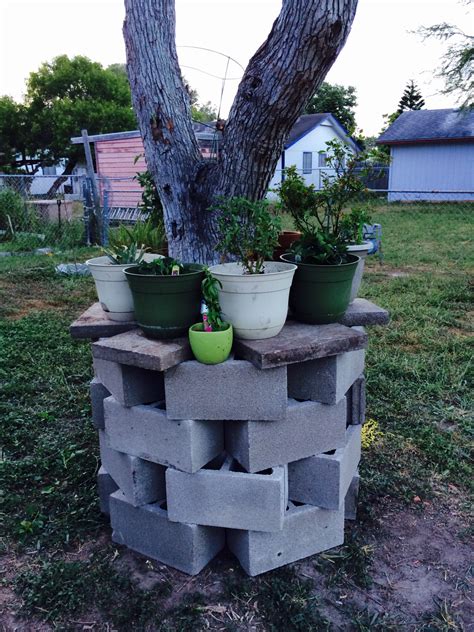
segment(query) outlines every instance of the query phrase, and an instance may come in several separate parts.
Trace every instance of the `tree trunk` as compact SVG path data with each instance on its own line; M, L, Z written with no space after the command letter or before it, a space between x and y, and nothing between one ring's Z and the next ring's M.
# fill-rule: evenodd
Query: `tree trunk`
M322 82L346 41L355 13L358 0L283 0L282 10L274 25L268 38L251 59L241 82L223 133L222 151L217 163L203 160L192 128L189 97L184 86L177 58L175 43L175 13L174 0L125 0L126 14L124 33L132 98L144 143L147 165L153 176L163 203L165 223L171 255L184 261L215 262L218 256L215 250L217 235L213 213L208 210L217 196L242 196L258 200L264 197L289 132L308 101Z

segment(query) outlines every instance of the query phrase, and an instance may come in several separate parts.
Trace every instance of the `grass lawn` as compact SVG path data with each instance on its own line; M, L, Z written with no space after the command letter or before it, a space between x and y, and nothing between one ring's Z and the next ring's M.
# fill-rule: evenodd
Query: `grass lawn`
M191 578L111 543L109 526L98 510L95 479L99 463L97 437L89 418L88 383L92 376L90 346L70 339L67 326L96 298L92 279L59 277L53 270L57 262L84 261L91 253L90 249L51 256L0 257L0 630L146 630L186 632L203 630L260 631L354 630L361 631L408 630L418 632L467 630L474 617L468 590L471 584L469 503L472 481L472 402L469 388L472 384L472 297L469 284L473 269L473 208L450 205L402 205L374 208L373 219L383 224L383 263L373 257L368 261L361 294L391 311L391 325L371 328L367 365L368 406L361 469L362 483L358 522L347 525L345 545L254 579L247 578L229 554L221 554L199 576Z

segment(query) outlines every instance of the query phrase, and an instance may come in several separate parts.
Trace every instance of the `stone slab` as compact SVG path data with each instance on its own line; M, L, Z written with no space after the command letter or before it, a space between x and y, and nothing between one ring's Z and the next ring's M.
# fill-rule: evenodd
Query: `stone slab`
M100 338L107 338L128 331L137 327L136 321L118 322L108 319L99 302L97 302L90 307L73 322L70 326L70 335L76 339L89 339L96 340Z
M171 340L155 340L147 338L140 329L135 329L131 331L98 341L92 345L92 353L93 357L123 364L156 371L163 371L187 360L191 360L193 355L187 338L179 338Z
M345 500L345 520L356 520L357 514L357 506L359 490L360 482L360 477L358 472L353 478L346 495Z
M169 519L173 521L221 527L259 531L276 531L282 528L288 499L287 478L287 467L279 466L266 471L252 474L243 471L233 459L227 457L224 461L220 461L208 469L204 468L194 474L189 474L168 468L166 472L166 491Z
M231 359L217 365L205 365L195 361L185 362L165 372L165 391L167 414L172 419L231 420L263 420L272 421L285 418L287 409L287 370L285 366L263 371L258 370L251 362Z
M105 427L110 447L118 451L166 466L171 466L186 472L196 472L222 452L224 448L223 424L218 421L209 422L194 420L170 420L161 404L151 405L141 405L128 408L120 405L113 397L104 399Z
M311 325L288 320L280 333L275 337L263 340L246 340L238 339L234 340L234 350L236 357L250 361L259 369L268 369L325 357L359 349L367 348L368 338L364 332L358 331L337 323L324 325Z
M113 529L112 537L113 541L167 565L189 574L194 575L200 572L225 545L225 530L213 527L178 523L169 521L165 501L134 508L125 498L122 492L118 491L110 496L110 509L111 525Z
M296 561L342 544L344 540L344 512L343 508L336 511L328 510L306 505L296 505L289 502L282 531L270 533L236 530L227 530L226 535L227 545L237 558L244 569L249 575L254 576Z
M164 399L164 377L162 372L151 371L133 366L124 365L106 360L94 358L94 368L95 374L100 383L113 395L115 399L125 406L131 406L159 401Z
M103 514L108 515L110 514L110 507L109 505L110 495L118 490L118 486L102 465L97 473L97 482L99 497L99 502L100 510Z
M329 404L334 404L344 397L347 392L364 370L365 349L357 350L308 361L288 366L288 397L300 400L311 400Z
M361 455L361 425L348 426L346 431L345 444L342 448L337 449L331 454L321 454L290 463L288 469L289 498L294 501L333 510L339 509L343 503L352 479L356 475Z
M249 472L257 472L277 465L281 465L345 446L346 418L346 402L344 398L337 404L332 406L312 401L300 402L289 399L286 419L272 422L256 421L225 421L225 449Z
M106 433L99 430L99 436L101 464L124 494L126 499L134 506L153 503L166 497L165 472L166 468L161 465L111 449Z
M346 312L339 322L344 325L351 327L356 326L385 325L389 323L390 319L390 313L386 310L366 299L360 298L356 298L349 306Z
M90 394L92 414L92 420L93 424L96 429L104 429L105 425L104 418L103 400L111 394L108 390L97 378L94 378L90 383Z

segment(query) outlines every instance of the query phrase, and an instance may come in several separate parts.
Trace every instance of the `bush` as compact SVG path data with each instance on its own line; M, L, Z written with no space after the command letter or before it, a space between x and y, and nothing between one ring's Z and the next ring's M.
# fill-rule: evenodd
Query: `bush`
M20 194L13 190L8 188L0 191L0 230L7 230L7 235L11 235L14 232L23 228L27 214L25 202Z

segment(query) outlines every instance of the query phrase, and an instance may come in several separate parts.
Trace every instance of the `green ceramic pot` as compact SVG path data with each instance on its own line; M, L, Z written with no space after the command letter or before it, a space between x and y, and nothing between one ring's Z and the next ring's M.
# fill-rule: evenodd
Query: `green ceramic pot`
M203 323L198 323L193 325L189 329L189 337L190 345L196 359L200 362L206 364L218 364L224 362L228 357L232 348L233 338L233 330L232 325L228 323L224 323L224 328L218 331L204 332Z
M294 318L302 322L313 324L324 324L336 322L343 316L349 304L351 293L352 281L357 268L359 257L348 254L349 263L337 265L319 265L298 263L290 293L289 305ZM286 254L281 257L284 262L295 263L294 255Z
M201 284L204 275L202 266L198 264L184 264L184 268L178 276L163 276L138 273L139 266L131 266L124 271L132 293L137 323L147 336L154 338L163 339L175 338L186 334L190 326L200 318Z

